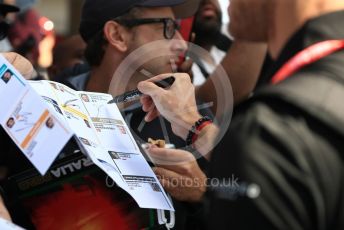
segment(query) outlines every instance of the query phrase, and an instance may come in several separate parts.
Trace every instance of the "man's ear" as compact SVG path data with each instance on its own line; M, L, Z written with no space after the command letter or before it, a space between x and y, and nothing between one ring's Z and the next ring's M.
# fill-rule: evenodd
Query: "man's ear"
M104 35L109 44L114 47L121 52L126 52L128 48L128 35L126 29L118 23L114 21L107 21L104 27Z

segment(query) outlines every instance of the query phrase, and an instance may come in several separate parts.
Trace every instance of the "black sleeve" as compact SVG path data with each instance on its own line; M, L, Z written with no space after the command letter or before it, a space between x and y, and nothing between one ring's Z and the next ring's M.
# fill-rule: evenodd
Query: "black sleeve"
M304 116L300 116L296 113L292 115L285 111L272 109L262 104L252 108L239 116L233 121L230 129L213 153L210 172L213 179L208 182L211 186L210 193L210 209L209 213L211 229L314 229L341 229L342 225L343 209L343 163L338 154L327 141L312 130Z
M9 146L10 142L4 129L0 126L0 139L1 153L2 153L0 157L0 164L3 164L4 160L4 156L7 151L9 150Z

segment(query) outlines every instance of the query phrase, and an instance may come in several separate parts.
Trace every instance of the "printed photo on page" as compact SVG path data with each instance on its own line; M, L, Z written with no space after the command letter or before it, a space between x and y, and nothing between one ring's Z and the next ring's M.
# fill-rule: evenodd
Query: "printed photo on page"
M6 60L4 59L2 55L0 55L0 94L1 104L0 115L0 119L4 119L6 118L2 116L7 116L8 110L12 108L15 101L22 97L29 89L29 85L25 81L25 79L21 78L19 74L14 69L10 69L10 67Z
M50 110L44 101L18 72L2 57L0 57L0 66L2 73L0 87L0 93L7 96L0 97L0 122L7 133L24 154L37 169L41 174L45 174L62 149L69 140L73 134Z

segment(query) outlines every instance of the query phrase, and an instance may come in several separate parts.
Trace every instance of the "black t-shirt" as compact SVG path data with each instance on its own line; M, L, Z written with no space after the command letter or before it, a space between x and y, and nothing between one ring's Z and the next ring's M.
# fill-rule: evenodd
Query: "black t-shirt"
M222 141L215 150L212 158L210 173L213 178L217 178L221 185L215 184L210 190L210 229L310 229L344 229L344 116L344 106L338 98L344 98L344 51L340 51L304 68L280 84L259 89L252 98L238 107L230 128ZM285 62L299 51L310 45L320 41L344 38L344 29L341 23L344 19L344 12L341 11L319 17L308 22L301 30L296 33L286 46L280 57L275 63L272 73L279 69Z
M343 137L337 136L330 127L325 127L310 116L306 116L305 112L281 100L272 100L267 102L257 102L251 105L242 113L236 114L241 117L236 119L220 145L216 149L212 158L211 177L222 179L230 178L233 186L239 185L236 197L224 198L213 198L210 212L211 220L211 229L223 229L227 226L231 226L235 229L252 229L260 225L262 229L316 229L320 226L325 227L320 229L341 229L339 221L343 221L344 193L343 157L344 147L342 143ZM251 198L250 193L253 186L259 186L260 193L258 198Z

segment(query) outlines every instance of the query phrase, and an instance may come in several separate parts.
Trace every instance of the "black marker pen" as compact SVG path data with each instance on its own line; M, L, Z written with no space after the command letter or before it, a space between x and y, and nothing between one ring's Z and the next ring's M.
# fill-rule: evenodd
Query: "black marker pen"
M135 90L127 92L121 95L114 97L113 100L109 101L108 104L116 103L123 103L136 100L141 96L144 95L137 89L135 89ZM175 78L172 76L158 82L155 82L153 83L162 88L166 88L172 86L173 82L174 84Z

